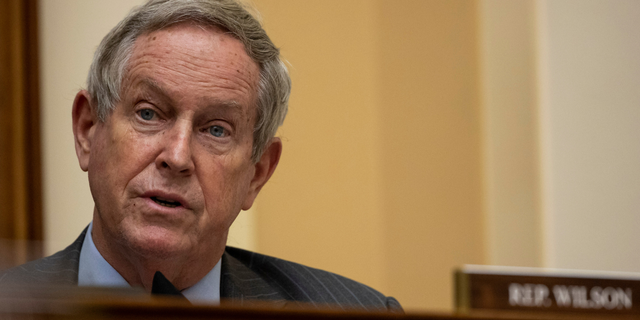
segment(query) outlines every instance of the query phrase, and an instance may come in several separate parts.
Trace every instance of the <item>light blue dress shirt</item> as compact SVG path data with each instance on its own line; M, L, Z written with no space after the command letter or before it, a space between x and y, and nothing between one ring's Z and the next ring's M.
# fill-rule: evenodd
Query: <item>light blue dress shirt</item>
M80 254L79 263L78 286L85 286L114 287L128 287L130 286L126 280L107 262L96 248L92 238L92 222L88 228ZM221 259L212 270L194 285L182 291L182 293L190 302L200 304L219 304L220 298Z

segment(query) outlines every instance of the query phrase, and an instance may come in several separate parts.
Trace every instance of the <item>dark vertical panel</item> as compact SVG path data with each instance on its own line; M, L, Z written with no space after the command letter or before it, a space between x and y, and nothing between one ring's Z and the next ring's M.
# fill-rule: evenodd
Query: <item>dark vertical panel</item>
M23 0L24 44L24 61L24 96L25 128L26 132L25 136L27 169L26 173L28 203L27 208L28 225L27 230L28 239L42 241L43 237L42 210L42 189L41 166L40 123L39 49L38 44L38 23L37 0Z
M0 268L23 262L41 256L40 246L33 246L31 241L42 241L42 206L40 148L40 128L37 18L37 0L6 0L0 2L0 79L0 240Z
M16 40L12 33L15 28L15 23L14 14L16 6L16 1L0 1L0 43L3 43L0 47L0 166L0 237L5 238L13 238L14 196L14 190L12 187L14 183L13 169L13 162L14 144L13 140L14 134L14 125L13 121L15 108L14 98L16 89L15 84L16 75L13 66L15 58L14 49L16 45Z

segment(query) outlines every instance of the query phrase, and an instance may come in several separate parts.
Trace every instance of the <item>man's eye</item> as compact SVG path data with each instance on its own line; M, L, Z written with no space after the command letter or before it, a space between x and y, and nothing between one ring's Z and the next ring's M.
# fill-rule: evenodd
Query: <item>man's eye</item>
M209 131L213 136L218 137L222 137L226 135L226 131L223 127L216 125L209 127Z
M139 114L143 120L147 120L148 121L153 119L155 115L155 111L154 111L150 109L143 109L139 111L138 110Z

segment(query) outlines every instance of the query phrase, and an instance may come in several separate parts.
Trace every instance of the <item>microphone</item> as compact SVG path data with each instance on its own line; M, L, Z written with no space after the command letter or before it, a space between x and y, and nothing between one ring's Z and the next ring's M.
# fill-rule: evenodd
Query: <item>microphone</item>
M186 300L186 298L160 271L156 271L152 283L152 287L151 294L160 295L165 295L177 297L180 297Z

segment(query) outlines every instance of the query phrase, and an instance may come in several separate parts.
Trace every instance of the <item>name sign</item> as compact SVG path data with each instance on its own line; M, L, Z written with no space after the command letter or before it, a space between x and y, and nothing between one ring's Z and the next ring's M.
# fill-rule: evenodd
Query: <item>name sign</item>
M614 273L559 270L550 270L530 268L519 268L476 266L467 266L455 272L455 279L456 309L462 312L476 310L521 310L547 312L573 312L631 314L640 315L640 275L632 273Z

